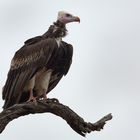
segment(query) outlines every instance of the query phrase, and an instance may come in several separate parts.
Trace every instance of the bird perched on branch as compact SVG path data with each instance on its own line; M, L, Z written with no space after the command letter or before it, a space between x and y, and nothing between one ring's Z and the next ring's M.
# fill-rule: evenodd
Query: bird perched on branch
M6 82L2 92L2 98L5 100L3 108L7 108L15 104L16 104L28 101L35 101L38 99L43 98L47 98L47 94L55 87L64 75L66 75L70 67L72 61L73 49L72 45L62 41L62 38L66 36L67 34L66 24L70 23L71 22L80 22L80 18L69 13L63 11L59 11L58 14L57 21L53 23L45 34L29 39L25 41L24 46L17 51L12 59L10 69L8 73Z

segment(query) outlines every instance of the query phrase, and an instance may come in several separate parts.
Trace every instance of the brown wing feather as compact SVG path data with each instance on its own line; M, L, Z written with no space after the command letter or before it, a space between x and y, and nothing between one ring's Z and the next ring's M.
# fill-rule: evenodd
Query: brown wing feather
M11 67L8 74L7 80L4 87L2 94L5 101L3 108L6 108L15 104L19 102L22 92L23 89L25 85L36 73L37 72L46 65L47 65L47 63L51 58L52 53L57 49L57 44L54 39L44 39L46 40L42 40L34 44L25 46L18 50L15 54L14 58L13 58L11 63Z
M61 45L61 47L59 47L58 52L59 53L58 57L62 56L61 57L61 59L56 57L56 59L59 61L56 63L54 62L56 66L54 69L54 70L51 77L47 93L49 93L52 89L56 87L56 86L64 75L66 75L68 72L72 62L73 50L73 49L72 45L68 44L67 43L63 41Z
M56 74L52 74L49 85L47 93L48 93L53 89L54 89L59 82L63 76L63 74L58 74L60 73Z

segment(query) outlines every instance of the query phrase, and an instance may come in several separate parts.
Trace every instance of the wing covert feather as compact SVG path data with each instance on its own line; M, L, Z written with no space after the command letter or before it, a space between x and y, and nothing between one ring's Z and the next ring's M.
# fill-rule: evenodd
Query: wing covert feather
M34 44L24 46L16 52L11 62L11 65L7 78L2 94L5 101L4 108L6 108L18 102L21 96L22 91L27 82L40 70L44 67L51 58L52 53L57 49L57 44L54 39L44 39L46 40L42 40Z

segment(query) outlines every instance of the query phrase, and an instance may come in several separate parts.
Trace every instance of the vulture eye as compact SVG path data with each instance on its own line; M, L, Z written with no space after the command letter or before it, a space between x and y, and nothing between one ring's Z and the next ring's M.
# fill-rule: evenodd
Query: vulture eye
M66 14L66 17L72 17L72 15L68 14Z

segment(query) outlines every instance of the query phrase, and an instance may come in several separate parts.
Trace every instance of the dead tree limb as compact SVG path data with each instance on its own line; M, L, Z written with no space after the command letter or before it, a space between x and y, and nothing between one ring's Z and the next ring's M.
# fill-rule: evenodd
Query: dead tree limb
M83 118L82 118L67 106L64 105L53 99L46 99L48 100L43 100L37 101L37 103L36 104L32 102L26 103L28 102L21 104L17 104L7 109L3 110L0 114L0 134L3 131L9 122L19 117L30 114L41 113L48 113L46 112L52 113L64 119L69 124L71 128L79 134L83 136L84 136L88 133L92 132L93 131L100 131L104 126L106 122L107 121L112 119L112 115L110 114L109 114L105 116L101 119L95 123L85 122Z

